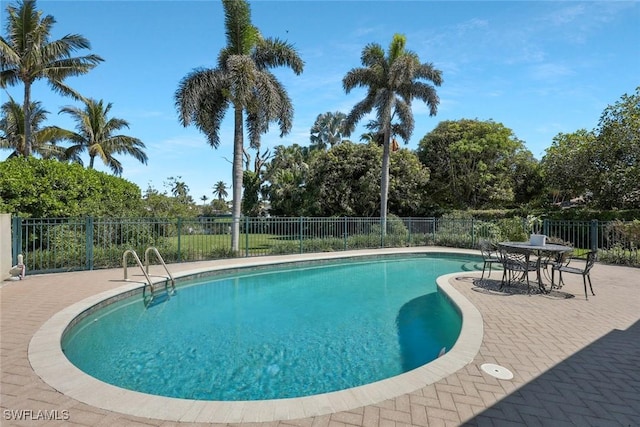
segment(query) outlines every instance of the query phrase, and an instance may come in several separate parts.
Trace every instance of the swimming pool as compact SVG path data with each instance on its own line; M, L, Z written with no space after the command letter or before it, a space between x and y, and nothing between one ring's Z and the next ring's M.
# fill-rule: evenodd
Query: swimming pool
M480 348L483 338L483 320L479 310L452 285L456 283L466 287L470 279L464 270L438 277L437 288L450 298L462 314L462 328L454 347L432 362L400 375L349 389L296 398L250 401L214 401L172 398L132 391L105 383L83 372L70 362L63 352L61 344L63 337L80 319L126 296L137 295L141 298L141 282L122 282L122 270L97 274L98 281L105 290L75 302L55 314L44 323L32 337L27 352L32 369L47 384L67 397L97 408L138 417L178 422L214 423L263 422L299 419L351 410L408 394L441 380L472 363ZM216 274L233 269L260 268L283 263L331 262L345 258L416 255L438 256L444 254L467 257L474 260L469 267L476 269L482 265L478 252L449 248L408 248L382 249L233 259L183 264L169 267L177 278L195 277Z
M203 400L256 400L298 397L343 390L402 374L436 359L443 348L449 350L456 343L462 322L460 312L436 286L436 277L456 271L475 258L437 254L428 256L411 256L337 261L256 269L182 282L176 295L165 302L145 309L139 295L111 304L86 316L64 335L62 345L66 356L79 368L102 381L132 390L163 396Z

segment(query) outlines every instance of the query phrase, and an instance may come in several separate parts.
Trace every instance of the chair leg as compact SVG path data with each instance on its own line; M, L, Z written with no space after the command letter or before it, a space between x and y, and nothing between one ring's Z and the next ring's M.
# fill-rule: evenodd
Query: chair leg
M590 278L590 276L588 273L586 276L588 280L589 284L589 287L593 296L595 296L595 293L593 292L592 285Z
M587 290L586 283L586 277L584 274L583 277L584 289L585 295L585 299L588 300Z
M485 272L485 270L487 266L487 262L485 261L483 264L483 269L481 277L481 280L483 280Z

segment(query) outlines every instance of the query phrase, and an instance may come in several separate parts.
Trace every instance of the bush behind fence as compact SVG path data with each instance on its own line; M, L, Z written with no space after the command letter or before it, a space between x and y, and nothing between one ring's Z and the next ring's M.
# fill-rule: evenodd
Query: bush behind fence
M384 231L379 218L240 218L240 249L235 254L231 249L232 218L143 218L103 219L93 218L71 219L67 218L39 219L14 217L12 228L14 264L18 253L23 253L28 271L34 273L110 268L122 266L122 254L128 249L134 249L141 257L149 246L156 246L166 262L183 262L227 258L380 248L422 246L443 246L461 248L475 248L480 240L501 241L523 241L528 239L526 221L520 218L508 218L490 221L470 219L432 218L405 218L389 217ZM544 220L542 232L552 241L571 245L577 249L599 249L599 261L618 264L640 266L640 221L558 221Z

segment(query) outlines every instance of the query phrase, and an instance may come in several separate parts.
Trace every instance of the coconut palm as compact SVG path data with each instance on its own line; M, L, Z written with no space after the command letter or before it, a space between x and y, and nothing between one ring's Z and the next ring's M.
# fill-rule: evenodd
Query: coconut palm
M65 151L64 147L56 145L58 141L65 139L71 132L55 126L48 126L40 128L41 123L45 121L48 112L42 108L40 102L32 102L30 107L31 115L32 143L32 152L37 154L44 158L55 158L59 160L66 160ZM13 151L8 157L25 156L25 142L24 111L22 106L9 95L9 101L5 102L0 108L1 112L0 123L0 149L9 149Z
M215 148L219 146L219 129L228 106L233 108L234 123L233 178L233 207L232 250L237 251L239 246L239 226L243 181L243 132L245 115L250 144L253 148L259 147L260 135L267 131L270 122L278 122L281 136L286 135L292 127L293 107L285 89L269 69L280 66L287 66L299 75L303 69L303 62L292 45L278 39L263 38L257 28L252 25L249 4L244 0L223 0L227 46L220 51L217 67L213 69L196 69L186 76L180 83L175 95L180 122L185 126L195 124L207 137L209 144Z
M23 101L25 145L23 151L26 156L31 154L33 142L31 124L31 87L36 80L45 79L56 92L79 99L83 99L77 92L63 82L67 77L85 74L104 60L95 54L78 57L71 57L76 50L91 48L89 41L80 35L69 34L57 40L49 41L50 35L55 19L49 15L42 17L42 12L36 10L36 0L19 0L16 6L7 6L7 38L0 37L0 87L5 88L22 82L24 86L24 97Z
M341 112L327 112L317 116L316 120L310 131L311 149L319 149L323 150L331 147L344 141L344 137L350 136L351 130L345 127L346 118L347 116Z
M438 87L442 82L441 71L436 69L429 63L420 63L419 57L413 52L405 49L406 39L405 35L395 34L386 55L380 44L372 43L364 48L361 56L362 68L351 69L343 79L343 86L347 94L355 87L367 87L366 97L355 105L347 117L346 126L352 127L367 114L375 109L376 113L376 120L379 124L379 131L383 136L383 156L381 176L381 199L380 212L382 229L386 230L387 205L389 181L390 143L392 134L396 133L407 143L413 131L414 122L411 106L414 97L424 101L429 107L431 116L436 115L439 102L434 86L421 80L429 81ZM394 118L398 121L397 126L391 125Z
M192 199L189 194L189 188L187 184L183 181L181 181L181 176L175 177L168 177L169 182L166 184L169 188L175 199L182 203L191 203Z
M223 200L228 196L226 183L223 181L218 181L213 188L213 195L217 197L218 200Z
M121 175L123 170L121 163L113 155L118 154L126 154L132 156L144 164L148 161L147 156L143 150L145 146L143 142L137 138L119 134L113 134L120 129L129 127L128 122L122 119L108 117L113 104L109 103L105 106L102 100L84 99L84 109L70 106L64 107L59 112L69 114L76 122L76 132L68 136L73 145L67 149L68 156L78 158L80 153L87 149L90 158L89 169L94 168L94 161L96 156L117 175Z

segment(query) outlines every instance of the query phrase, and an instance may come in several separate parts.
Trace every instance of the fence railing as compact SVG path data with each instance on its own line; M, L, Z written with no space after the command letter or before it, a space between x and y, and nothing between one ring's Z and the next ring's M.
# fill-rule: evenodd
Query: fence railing
M475 248L480 240L527 240L526 221L518 219L489 221L436 218L388 218L384 231L378 218L255 218L243 217L240 223L240 243L238 252L231 251L231 217L172 218L55 218L43 219L14 217L12 223L12 244L15 265L18 253L23 253L27 271L34 273L97 269L121 266L124 250L133 249L140 253L150 246L157 247L166 262L182 262L234 257L243 257L389 247L428 246L445 246L463 248ZM640 255L638 251L640 222L560 221L544 220L543 231L551 241L563 242L577 249L600 249L600 261L640 266Z

